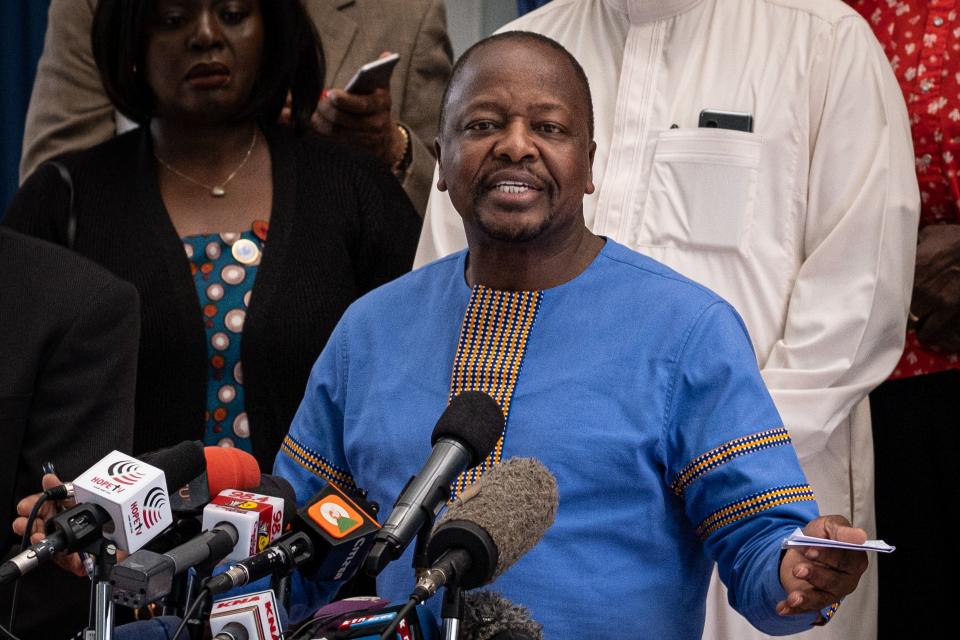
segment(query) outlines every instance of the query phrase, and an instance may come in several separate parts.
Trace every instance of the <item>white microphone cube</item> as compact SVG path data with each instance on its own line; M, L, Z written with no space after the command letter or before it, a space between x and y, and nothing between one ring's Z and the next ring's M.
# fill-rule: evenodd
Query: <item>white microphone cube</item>
M221 522L228 522L236 527L239 535L237 544L231 553L221 560L221 563L238 562L265 549L274 540L282 534L284 502L281 498L228 489L223 491L211 500L203 510L202 529L207 530L214 527Z
M237 622L247 630L250 640L281 640L282 636L273 590L268 590L260 592L217 600L213 602L209 619L210 628L213 635L219 633L228 623Z
M113 451L75 479L74 483L76 502L81 503L93 503L103 508L110 515L114 528L104 527L104 536L120 548L132 554L174 522L163 471L119 451Z

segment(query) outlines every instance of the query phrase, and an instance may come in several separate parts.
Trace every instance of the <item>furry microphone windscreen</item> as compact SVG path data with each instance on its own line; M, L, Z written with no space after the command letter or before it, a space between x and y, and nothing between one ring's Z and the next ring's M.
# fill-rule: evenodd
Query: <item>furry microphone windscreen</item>
M462 492L438 523L435 532L446 525L451 525L456 521L468 521L480 526L489 535L497 549L498 555L494 577L498 576L536 545L554 521L559 501L556 479L543 464L533 458L512 458L503 461L488 471L475 483Z
M543 640L542 625L534 620L526 607L515 604L497 593L489 591L473 591L465 594L464 613L461 637L465 640Z

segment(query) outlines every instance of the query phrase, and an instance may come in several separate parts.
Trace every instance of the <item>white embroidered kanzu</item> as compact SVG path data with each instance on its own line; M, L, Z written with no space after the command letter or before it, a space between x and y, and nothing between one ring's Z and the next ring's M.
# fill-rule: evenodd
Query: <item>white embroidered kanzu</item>
M906 108L891 68L868 24L852 9L836 0L557 0L503 28L535 31L558 40L578 58L589 77L596 113L595 194L584 199L584 218L593 231L619 241L712 288L734 304L747 325L765 378L824 513L842 513L873 535L873 457L869 418L861 411L851 414L871 389L887 377L900 356L911 290L919 201ZM462 226L446 195L435 190L428 205L416 265L465 246ZM872 568L819 638L868 638L875 634L876 568ZM709 603L705 638L762 638L714 592ZM754 118L753 132L697 128L702 109L749 112Z

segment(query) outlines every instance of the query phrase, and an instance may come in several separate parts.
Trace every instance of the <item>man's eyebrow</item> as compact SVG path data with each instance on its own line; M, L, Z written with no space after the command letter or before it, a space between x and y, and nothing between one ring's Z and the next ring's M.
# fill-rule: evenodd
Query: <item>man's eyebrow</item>
M510 107L509 105L500 100L488 99L480 99L466 104L464 111L486 110L495 111L501 111ZM538 112L553 111L571 111L566 105L560 102L549 101L531 104L531 109Z

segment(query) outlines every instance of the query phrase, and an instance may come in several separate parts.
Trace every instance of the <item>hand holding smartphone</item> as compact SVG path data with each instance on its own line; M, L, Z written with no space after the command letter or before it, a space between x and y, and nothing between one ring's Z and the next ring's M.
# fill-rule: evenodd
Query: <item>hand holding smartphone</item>
M359 95L366 95L374 93L378 89L389 89L391 75L399 59L399 54L394 53L361 66L345 87L346 92Z

